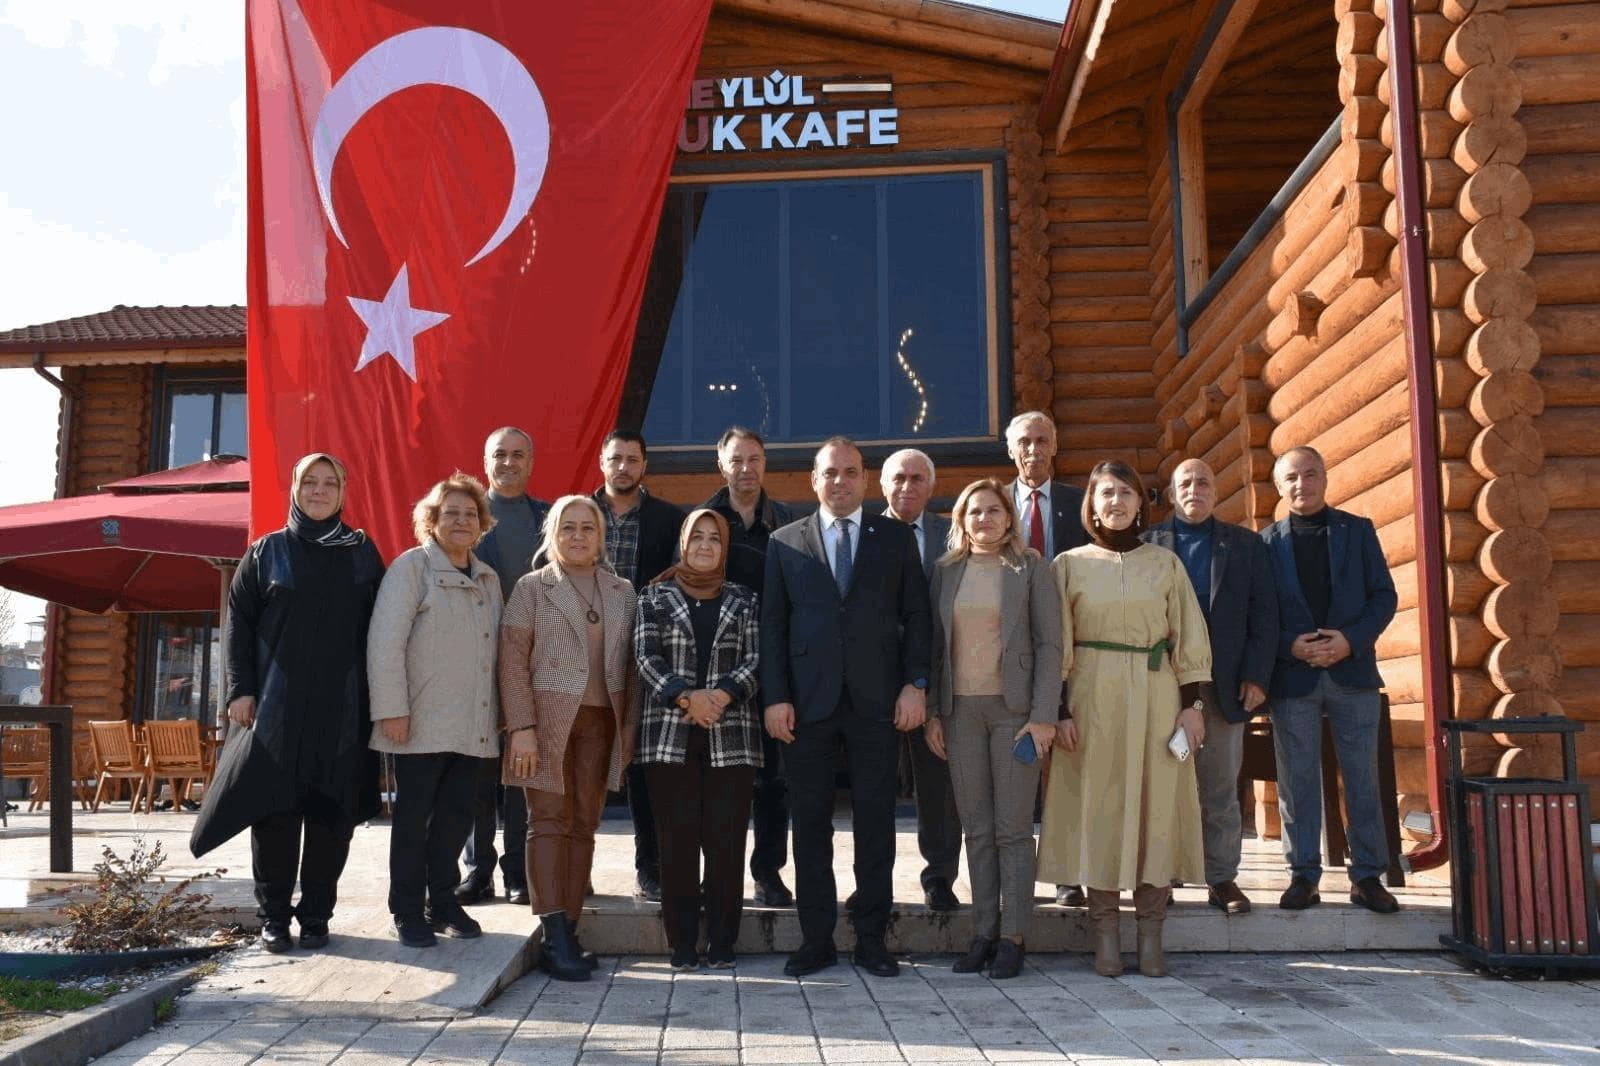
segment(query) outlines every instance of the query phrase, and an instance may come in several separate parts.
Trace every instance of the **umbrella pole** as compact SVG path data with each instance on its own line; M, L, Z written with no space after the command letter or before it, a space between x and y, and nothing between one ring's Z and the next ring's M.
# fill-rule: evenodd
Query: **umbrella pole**
M229 723L227 712L227 697L226 636L229 619L229 592L236 567L231 564L217 564L220 577L219 621L219 656L214 671L216 678L216 698L217 704L216 725L220 727L225 738Z

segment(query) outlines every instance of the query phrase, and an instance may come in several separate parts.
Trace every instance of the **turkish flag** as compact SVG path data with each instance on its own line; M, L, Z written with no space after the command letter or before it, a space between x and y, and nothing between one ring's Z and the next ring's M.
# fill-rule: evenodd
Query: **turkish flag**
M458 469L480 475L485 436L504 424L532 433L537 449L532 491L547 497L589 488L596 480L599 443L616 416L644 282L689 86L712 0L510 0L467 4L426 0L249 0L247 34L249 222L248 381L253 536L281 526L288 508L290 467L304 453L327 450L347 463L351 475L344 518L368 530L387 558L412 544L410 509L432 484Z

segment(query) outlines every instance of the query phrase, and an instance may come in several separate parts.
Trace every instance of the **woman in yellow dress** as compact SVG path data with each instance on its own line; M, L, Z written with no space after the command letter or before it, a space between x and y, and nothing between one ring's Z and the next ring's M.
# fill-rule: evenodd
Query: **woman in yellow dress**
M1118 922L1119 892L1132 889L1138 921L1138 963L1142 975L1165 976L1161 937L1171 880L1198 882L1204 878L1201 820L1193 760L1175 755L1170 745L1181 731L1191 753L1204 741L1203 706L1210 697L1211 657L1207 626L1180 558L1166 549L1139 540L1148 525L1148 502L1140 476L1124 462L1101 461L1090 474L1082 514L1092 542L1057 556L1052 566L1063 600L1063 672L1066 694L1046 796L1037 876L1044 882L1086 885L1096 934L1095 969L1105 977L1122 974Z

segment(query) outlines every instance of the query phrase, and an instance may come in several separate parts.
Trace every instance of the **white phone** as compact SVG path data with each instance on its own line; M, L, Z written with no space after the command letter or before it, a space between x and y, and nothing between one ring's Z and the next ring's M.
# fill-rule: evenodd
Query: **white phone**
M1187 760L1192 753L1186 730L1180 725L1169 740L1168 747L1173 756L1181 762Z

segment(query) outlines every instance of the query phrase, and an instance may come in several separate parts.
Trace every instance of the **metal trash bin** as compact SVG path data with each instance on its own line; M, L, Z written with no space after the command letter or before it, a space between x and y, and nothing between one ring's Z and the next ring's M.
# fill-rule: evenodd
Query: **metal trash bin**
M1537 969L1552 977L1561 971L1600 970L1600 944L1597 940L1596 885L1590 855L1590 812L1588 791L1577 775L1576 738L1584 723L1558 717L1481 721L1447 721L1450 768L1447 790L1452 868L1452 933L1439 937L1443 945L1479 965L1493 969ZM1564 755L1561 779L1467 777L1463 769L1462 738L1464 733L1559 734Z

